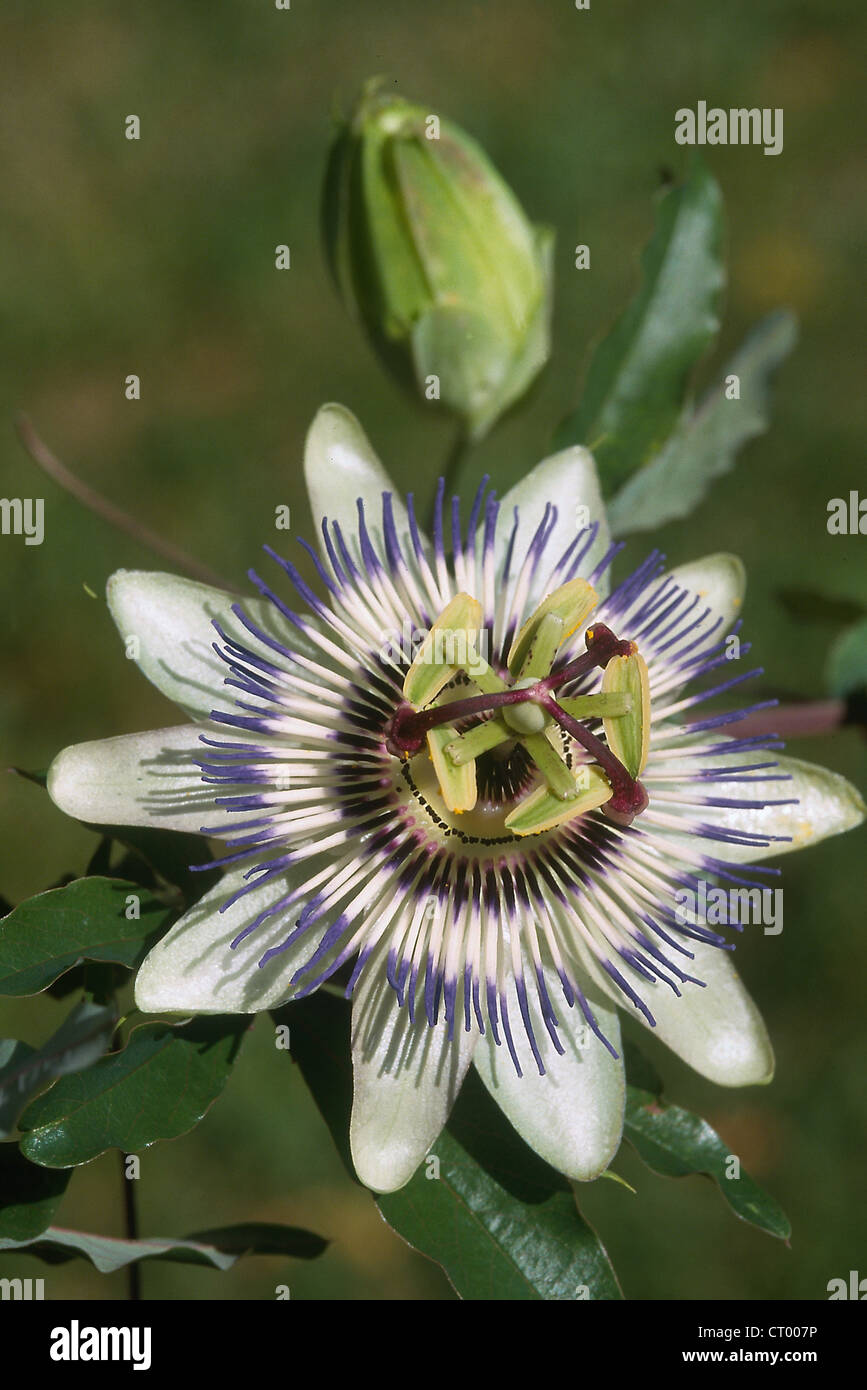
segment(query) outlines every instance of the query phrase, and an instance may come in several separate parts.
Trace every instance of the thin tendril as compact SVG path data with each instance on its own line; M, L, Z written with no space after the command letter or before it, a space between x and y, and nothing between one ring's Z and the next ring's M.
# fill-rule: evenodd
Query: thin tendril
M206 566L188 555L183 550L137 521L74 475L51 451L37 433L27 415L19 414L15 421L16 432L23 447L31 459L51 478L87 508L117 530L128 535L139 543L161 555L175 567L183 570L196 580L220 588L230 587L224 581Z

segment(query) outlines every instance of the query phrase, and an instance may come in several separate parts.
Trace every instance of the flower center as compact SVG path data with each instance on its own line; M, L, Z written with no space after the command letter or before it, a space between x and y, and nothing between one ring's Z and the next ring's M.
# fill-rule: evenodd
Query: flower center
M638 779L646 763L650 723L649 684L646 665L634 643L620 639L602 623L586 630L584 654L556 666L561 646L586 621L598 598L586 580L572 580L546 597L514 639L505 672L494 671L481 654L484 636L481 604L463 592L450 601L425 639L405 678L402 701L386 728L386 748L395 756L405 760L428 754L444 804L455 815L474 810L480 794L487 800L497 786L506 829L518 836L537 834L601 806L609 817L626 826L648 806L648 796ZM599 693L568 697L560 692L598 668L604 671ZM585 752L576 768L563 755L564 742L571 740ZM535 766L538 784L524 796ZM602 723L605 741L587 725ZM465 695L467 681L479 693Z

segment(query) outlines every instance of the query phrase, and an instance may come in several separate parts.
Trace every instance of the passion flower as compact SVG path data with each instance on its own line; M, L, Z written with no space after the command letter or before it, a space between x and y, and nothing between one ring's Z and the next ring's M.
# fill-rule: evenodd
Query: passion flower
M353 1000L353 1158L362 1181L383 1192L405 1184L436 1138L471 1063L515 1127L542 1156L571 1178L590 1179L606 1168L620 1143L624 1098L618 1006L652 1029L702 1075L729 1086L769 1081L774 1060L764 1024L731 963L729 943L703 921L683 923L678 901L707 877L758 888L779 871L756 864L858 824L865 810L856 792L836 774L769 752L765 738L736 736L739 712L703 713L702 702L755 673L715 676L725 666L745 587L740 562L720 554L666 573L658 552L611 588L613 556L591 455L575 447L546 459L502 501L480 488L465 517L456 498L444 518L442 488L430 542L418 527L412 500L398 501L356 420L332 405L316 416L304 460L314 516L321 522L318 594L288 560L268 550L279 584L250 571L258 596L246 599L167 575L120 572L109 581L108 602L124 640L136 636L144 673L193 718L182 726L73 746L58 755L48 785L59 807L82 820L199 830L224 841L224 877L154 946L137 975L137 1005L151 1012L256 1012L305 995L337 977ZM415 639L402 656L407 622Z

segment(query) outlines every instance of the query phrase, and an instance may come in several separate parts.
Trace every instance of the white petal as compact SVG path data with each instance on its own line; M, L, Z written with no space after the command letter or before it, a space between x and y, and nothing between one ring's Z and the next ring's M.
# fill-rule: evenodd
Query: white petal
M734 554L719 552L674 568L662 580L673 579L678 586L697 594L712 611L715 617L722 617L723 622L717 630L718 639L727 633L731 624L740 614L746 590L746 570L740 558Z
M266 886L256 887L221 914L220 906L244 884L243 869L230 872L172 927L165 937L149 952L138 973L135 986L136 1006L151 1013L251 1013L273 1007L288 997L291 976L310 958L321 934L318 930L302 937L301 941L260 968L258 963L269 947L279 945L289 934L304 904L303 900L261 925L232 951L230 942L267 907L288 893L292 885L288 874Z
M393 1192L407 1183L434 1143L446 1121L470 1061L478 1037L456 1025L454 1040L450 1043L443 1018L431 1029L421 1011L411 1025L407 1008L401 1008L380 967L367 968L354 994L352 1017L352 1038L354 1089L350 1137L354 1165L362 1183L377 1192Z
M788 836L792 838L759 850L738 846L725 846L719 857L751 862L798 850L855 827L863 821L867 809L858 790L842 776L823 767L793 758L771 754L777 764L774 773L791 775L791 781L749 783L741 788L745 797L770 800L797 798L797 805L768 806L761 810L729 811L710 810L707 819L713 823L735 826L764 835ZM749 761L747 755L739 755L739 761Z
M202 772L192 761L205 751L199 739L200 726L182 726L78 744L64 749L52 763L48 776L48 793L61 810L76 819L104 825L135 825L196 833L215 816L214 789L202 782Z
M265 631L288 644L308 650L306 640L286 623L268 600L240 596L170 574L121 570L112 575L107 584L107 598L110 611L125 643L137 638L137 661L144 674L160 691L195 718L206 718L214 708L229 708L236 698L223 687L230 669L212 648L218 638L212 622L217 619L226 633L247 645L253 640L231 609L234 603L241 603L245 612Z
M554 564L583 527L598 521L599 529L595 540L582 565L582 577L588 576L610 546L610 537L595 464L591 454L581 446L572 446L544 459L503 497L497 529L496 552L498 569L503 562L511 533L514 508L519 508L520 518L513 556L512 573L519 569L549 503L557 505L557 518L529 596L528 612L544 597L541 587ZM608 593L609 584L607 574L596 586L601 597Z
M642 981L635 986L656 1020L656 1027L650 1030L700 1074L722 1086L738 1086L767 1083L772 1079L774 1068L773 1051L763 1019L736 972L729 952L704 943L688 942L689 949L694 951L695 962L684 961L684 969L704 982L706 988L684 982L681 997L677 997L665 984ZM617 987L610 983L610 994L617 996ZM634 1015L647 1026L643 1017L634 1010ZM620 994L620 1003L632 1010Z
M766 837L785 837L759 847L672 835L672 845L684 844L693 851L701 843L709 856L739 863L756 862L799 850L855 827L863 821L867 808L858 790L839 774L817 765L759 749L754 752L708 755L689 763L689 768L725 768L772 761L777 765L768 771L768 777L788 776L790 780L766 780L743 782L713 781L693 784L696 794L772 802L797 798L797 804L765 805L762 809L701 807L690 808L690 816L717 827L744 831ZM656 761L646 780L652 798L652 773L665 765Z
M382 494L391 492L395 526L400 540L405 543L408 530L407 510L357 418L346 407L331 403L318 410L307 434L304 455L304 471L318 544L322 547L321 524L325 516L330 523L337 522L351 553L358 559L358 498L363 501L367 527L382 554L381 538Z
M665 573L649 587L636 596L630 610L611 621L620 637L632 637L631 614L642 610L658 591L674 582L684 593L673 616L663 617L659 625L659 639L662 651L656 655L656 635L653 629L641 639L639 645L648 664L652 697L667 706L678 698L693 677L678 670L676 680L672 681L672 661L678 664L685 658L679 654L680 648L710 650L727 636L735 619L740 616L746 589L746 571L740 559L732 554L719 552L680 566ZM682 642L673 639L674 630L687 629ZM659 610L664 614L668 607L667 599ZM701 618L700 628L693 626Z
M517 1131L539 1155L565 1176L582 1181L593 1179L608 1166L618 1148L622 1131L625 1091L623 1061L613 1057L585 1023L577 1007L567 1008L557 976L544 972L549 995L561 1026L558 1032L566 1051L561 1055L555 1050L543 1021L534 989L528 988L528 1000L534 1033L546 1073L540 1076L524 1027L513 982L507 999L512 1032L523 1075L519 1077L505 1045L496 1046L489 1033L477 1048L473 1061L486 1086ZM620 1051L620 1029L616 1011L586 977L581 982L602 1031L616 1050Z

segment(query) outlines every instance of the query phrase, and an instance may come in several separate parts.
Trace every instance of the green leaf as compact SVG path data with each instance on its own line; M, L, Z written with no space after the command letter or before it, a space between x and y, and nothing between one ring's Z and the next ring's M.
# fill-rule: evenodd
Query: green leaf
M117 1019L117 1009L84 1000L76 1005L60 1027L44 1045L36 1050L23 1043L12 1040L0 1040L0 1141L7 1138L15 1131L17 1118L29 1100L55 1078L87 1068L106 1052L111 1042Z
M71 1174L69 1169L48 1169L32 1164L23 1156L15 1145L3 1143L0 1147L0 1245L3 1241L20 1242L30 1240L37 1236L51 1223L65 1193Z
M619 1299L622 1294L602 1243L579 1211L570 1184L530 1150L508 1123L474 1071L470 1070L447 1128L431 1151L439 1164L439 1177L427 1178L424 1165L403 1190L376 1199L384 1218L408 1243L441 1265L461 1298L535 1300ZM349 1010L344 1002L321 991L310 998L287 1006L273 1017L290 1028L291 1056L299 1065L351 1174L348 1139L352 1086L349 1044Z
M50 1227L34 1238L22 1240L0 1239L0 1250L24 1250L50 1264L60 1264L79 1257L87 1258L101 1273L112 1273L134 1262L155 1259L178 1263L209 1266L225 1272L244 1254L279 1255L305 1259L316 1258L327 1246L327 1242L312 1232L299 1228L256 1223L244 1226L223 1228L182 1239L153 1237L135 1241L125 1240L54 1227Z
M655 1067L633 1040L624 1034L622 1038L622 1049L627 1083L637 1089L649 1091L659 1097L663 1090L663 1081Z
M116 842L137 854L165 881L182 889L188 902L195 901L219 878L219 870L190 873L190 866L211 863L212 855L205 836L147 826L113 826L81 821L83 826L102 837L102 842L95 852L87 871L88 877L99 871L94 866L103 855L107 862L111 847L109 842ZM46 789L49 770L33 771L14 767L9 771Z
M847 696L857 690L867 686L867 617L844 631L833 644L827 658L825 676L826 685L831 694L838 696Z
M624 1134L647 1165L656 1173L670 1177L702 1174L716 1181L723 1195L737 1216L776 1237L787 1240L791 1233L790 1223L779 1205L760 1188L751 1177L738 1166L739 1176L728 1177L726 1171L733 1156L727 1146L704 1119L677 1106L669 1105L653 1092L628 1085Z
M49 997L60 1000L76 993L84 993L90 999L98 1003L108 1003L127 982L128 974L124 967L109 963L100 963L84 961L61 976L44 991Z
M281 1256L290 1255L297 1258L312 1259L325 1252L330 1242L317 1234L305 1229L264 1222L251 1222L190 1233L186 1239L218 1247L222 1251L240 1256L252 1254Z
M622 1297L612 1266L598 1236L580 1212L571 1185L529 1149L510 1126L472 1069L467 1077L447 1128L431 1150L438 1163L438 1176L427 1177L428 1161L402 1190L376 1199L388 1223L411 1245L441 1265L459 1296L472 1300L615 1300Z
M83 877L112 877L111 861L113 842L109 836L102 836L87 865Z
M82 959L117 963L131 969L140 963L156 936L169 925L173 912L157 895L125 880L98 878L77 879L65 886L43 892L19 905L0 922L0 995L30 995L45 989ZM139 917L127 918L127 899L133 894L139 901Z
M612 534L619 536L652 529L689 514L704 497L712 480L732 469L740 447L766 429L769 421L770 389L775 372L796 343L796 320L786 311L769 314L756 325L725 369L722 382L708 393L695 410L687 411L671 437L651 462L631 476L609 504L608 515ZM726 381L734 375L739 379L739 399L726 398Z
M220 873L219 869L191 873L190 865L210 864L212 855L205 838L197 835L145 826L110 826L80 822L87 828L124 846L137 854L165 881L180 888L188 902L195 901L217 881Z
M0 1139L5 1140L15 1129L18 1116L33 1092L25 1082L19 1084L19 1077L26 1077L27 1069L34 1065L38 1055L37 1050L24 1041L13 1039L0 1039Z
M75 1166L89 1161L111 1147L134 1153L160 1140L175 1138L189 1131L199 1122L222 1091L238 1054L241 1038L251 1022L246 1016L217 1016L197 1019L181 1027L149 1022L133 1030L125 1048L102 1059L84 1072L60 1078L50 1091L33 1101L19 1121L22 1153L33 1161L48 1167Z
M350 1041L350 1012L348 1003L323 989L308 997L271 1012L274 1024L289 1027L290 1057L298 1066L332 1135L333 1139L348 1172L355 1178L349 1143L349 1121L353 1092Z
M591 361L579 409L562 424L556 436L556 447L583 444L594 453L606 494L649 461L665 442L680 415L692 370L718 330L718 305L725 278L722 260L722 197L716 181L696 156L684 183L664 194L658 205L655 230L642 256L643 280L638 294L597 349Z

